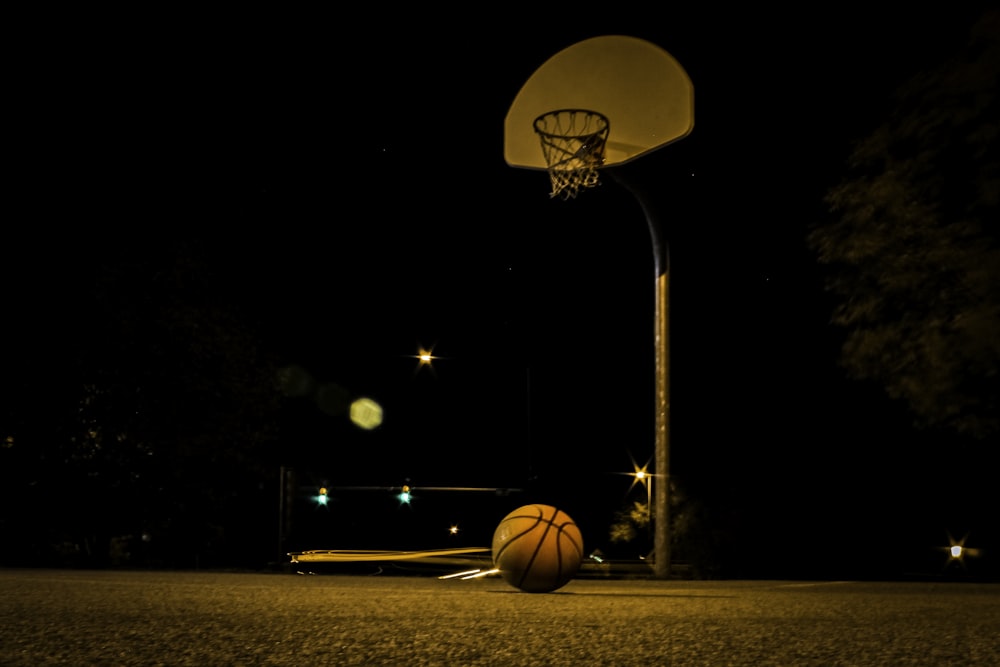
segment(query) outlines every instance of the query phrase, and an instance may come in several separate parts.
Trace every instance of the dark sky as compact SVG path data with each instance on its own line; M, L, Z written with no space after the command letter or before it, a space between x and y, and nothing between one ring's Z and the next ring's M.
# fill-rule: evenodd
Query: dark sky
M185 236L203 243L282 357L316 376L383 402L387 421L377 433L346 429L320 414L297 434L336 483L518 486L534 477L583 515L624 498L629 479L611 475L650 458L653 447L653 265L647 223L634 198L611 180L571 201L550 199L546 174L509 168L503 160L503 118L522 83L552 54L582 39L609 33L639 36L667 49L687 70L695 88L695 129L690 136L629 166L639 177L653 182L671 249L672 472L689 493L710 503L784 508L773 521L778 532L793 529L819 512L845 532L871 538L891 519L921 523L906 507L927 509L923 538L965 525L927 497L929 470L906 460L941 446L910 431L907 416L880 398L877 389L846 382L833 361L837 338L817 267L803 244L805 227L825 215L821 197L840 175L852 142L881 123L891 90L911 74L937 63L964 41L977 6L908 10L904 16L857 10L684 10L617 3L581 18L577 6L446 15L409 10L407 14L204 16L137 22L129 28L78 31L69 19L22 52L29 147L19 183L33 202L23 219L40 234L30 239L56 255L129 235L152 245ZM417 347L434 347L435 369L415 371Z

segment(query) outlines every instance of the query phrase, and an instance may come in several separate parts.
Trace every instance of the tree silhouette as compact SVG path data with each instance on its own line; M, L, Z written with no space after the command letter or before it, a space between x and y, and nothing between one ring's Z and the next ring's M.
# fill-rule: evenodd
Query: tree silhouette
M850 174L825 197L833 218L812 228L807 243L827 269L827 287L837 299L832 321L846 330L841 359L851 378L878 381L890 397L904 401L920 427L940 427L980 439L1000 433L1000 219L998 215L1000 188L998 77L1000 70L1000 12L987 12L972 29L969 43L956 57L912 78L895 92L891 116L867 137L857 143L849 160Z
M257 562L271 532L259 530L263 514L273 512L276 478L277 419L282 400L276 378L277 364L270 358L252 321L220 272L226 270L225 260L204 254L198 243L170 240L136 243L117 238L111 245L89 240L59 259L60 270L72 280L56 279L45 290L46 314L36 333L52 338L47 346L25 343L25 350L35 355L12 376L19 380L4 407L7 428L4 461L16 464L3 479L9 483L10 521L16 524L22 546L31 543L34 564L60 559L67 564L141 563L186 566L238 562L244 553Z

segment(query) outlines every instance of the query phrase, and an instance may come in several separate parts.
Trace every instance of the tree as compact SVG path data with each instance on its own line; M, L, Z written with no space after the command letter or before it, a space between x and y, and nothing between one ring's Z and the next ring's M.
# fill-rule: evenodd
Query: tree
M137 478L127 497L144 510L143 523L162 542L169 541L175 552L169 557L179 562L229 560L234 554L252 552L246 540L258 539L262 508L262 484L276 472L270 455L277 442L275 419L281 402L276 381L276 365L262 349L258 332L219 273L228 269L218 256L206 257L197 243L168 244L157 254L146 248L137 249L131 260L123 259L104 267L110 282L96 290L94 311L100 313L102 340L92 339L84 359L86 377L93 377L107 398L93 407L105 429L115 428L117 442L129 442L131 473Z
M29 330L15 351L26 360L9 366L12 383L2 409L5 442L0 458L6 466L4 498L12 501L4 521L19 531L21 542L32 542L33 563L47 562L44 550L68 544L67 562L105 563L110 559L128 562L122 551L143 541L151 562L181 565L260 557L270 531L260 531L261 520L275 505L267 487L277 473L278 419L282 398L277 386L277 365L263 344L257 323L237 296L239 276L226 280L227 263L219 253L206 254L197 242L163 240L134 244L121 239L105 245L95 238L78 244L51 263L61 269L36 299L40 305L12 319Z
M905 402L919 427L944 428L979 439L1000 433L1000 200L1000 107L997 94L1000 69L1000 11L986 13L972 30L968 45L956 57L909 80L897 90L889 118L866 138L857 143L849 159L850 173L824 198L833 216L809 231L808 244L828 270L827 287L837 302L831 320L846 331L840 359L851 378L877 381L891 398Z

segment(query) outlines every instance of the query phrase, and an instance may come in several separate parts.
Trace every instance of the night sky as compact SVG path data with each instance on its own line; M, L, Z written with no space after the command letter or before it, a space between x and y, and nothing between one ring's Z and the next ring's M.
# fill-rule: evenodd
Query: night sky
M852 142L882 123L892 88L960 47L981 6L907 10L905 17L820 9L791 15L772 10L666 10L656 18L616 3L614 10L573 18L575 8L554 6L448 18L414 11L386 25L386 16L202 17L80 33L66 24L23 53L27 150L15 185L30 203L4 252L21 308L38 327L23 339L47 340L46 331L66 324L59 307L38 308L36 297L53 303L90 253L143 252L185 243L198 248L261 333L262 344L283 362L383 404L386 422L376 431L362 431L303 402L287 430L289 461L307 479L341 485L523 487L521 498L558 503L576 517L595 546L604 544L610 515L626 501L632 464L649 462L653 451L653 261L646 219L634 198L610 178L573 200L550 199L547 174L510 168L503 160L503 119L520 86L550 55L582 39L610 33L638 36L665 48L686 68L695 88L695 127L692 135L627 167L654 188L670 247L672 474L683 492L708 507L709 523L745 537L746 559L776 566L809 557L844 562L873 549L881 566L901 553L947 544L948 533L996 544L995 501L981 448L912 428L910 416L874 386L847 380L835 361L841 333L829 325L832 303L804 239L807 227L827 215L821 196L841 178ZM422 347L438 357L429 369L413 358Z

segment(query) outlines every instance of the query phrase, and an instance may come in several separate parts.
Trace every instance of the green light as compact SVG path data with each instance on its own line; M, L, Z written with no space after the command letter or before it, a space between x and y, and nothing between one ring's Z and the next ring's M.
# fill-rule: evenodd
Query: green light
M402 504L409 504L411 500L410 486L403 486L400 493L396 496Z

